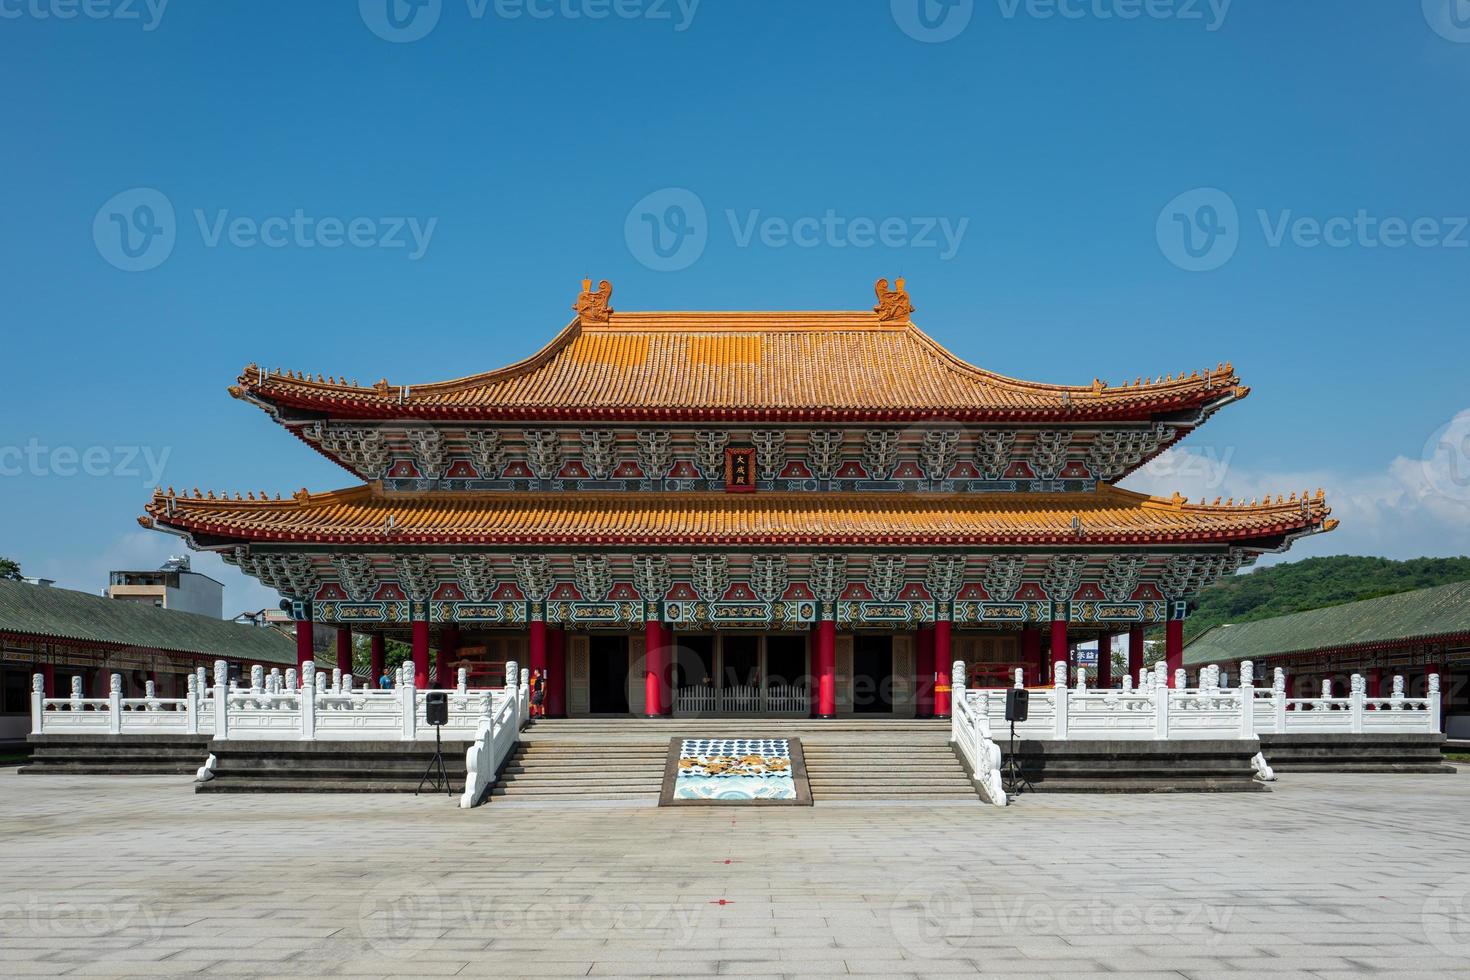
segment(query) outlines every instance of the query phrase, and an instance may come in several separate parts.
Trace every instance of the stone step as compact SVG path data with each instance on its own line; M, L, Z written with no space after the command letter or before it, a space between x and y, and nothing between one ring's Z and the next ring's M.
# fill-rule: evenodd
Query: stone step
M197 759L187 763L154 763L147 765L129 762L107 764L82 761L38 766L34 764L18 767L18 774L33 776L60 775L186 775L191 776L196 772L203 760Z
M414 793L418 784L417 777L411 780L354 780L274 779L213 780L195 784L195 792L203 793ZM450 778L452 796L457 799L464 787L463 781ZM449 796L442 789L436 793L426 784L422 792L426 795Z

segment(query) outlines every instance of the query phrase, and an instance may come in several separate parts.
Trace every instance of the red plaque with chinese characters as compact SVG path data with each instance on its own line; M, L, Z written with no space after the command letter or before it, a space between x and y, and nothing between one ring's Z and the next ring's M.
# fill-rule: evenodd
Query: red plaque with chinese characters
M725 453L725 491L731 493L754 492L756 488L755 480L756 452L754 448L746 447L728 447Z

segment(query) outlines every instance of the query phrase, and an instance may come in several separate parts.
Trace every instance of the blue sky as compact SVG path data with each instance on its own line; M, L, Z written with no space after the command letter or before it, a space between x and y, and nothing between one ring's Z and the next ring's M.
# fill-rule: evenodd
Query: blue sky
M1011 375L1058 382L1118 381L1233 362L1255 391L1130 486L1214 497L1326 487L1344 527L1291 553L1456 554L1470 552L1470 343L1469 127L1470 1L1347 3L1318 0L995 0L819 2L752 0L474 0L286 2L0 0L1 143L0 289L8 396L0 453L6 519L0 552L73 588L101 589L108 567L155 564L181 543L135 525L152 484L283 491L344 486L351 478L224 391L247 361L371 380L426 382L496 367L532 352L566 322L581 277L611 278L620 308L862 308L878 276L907 275L921 326L966 359ZM212 560L199 566L227 578L232 610L271 600Z

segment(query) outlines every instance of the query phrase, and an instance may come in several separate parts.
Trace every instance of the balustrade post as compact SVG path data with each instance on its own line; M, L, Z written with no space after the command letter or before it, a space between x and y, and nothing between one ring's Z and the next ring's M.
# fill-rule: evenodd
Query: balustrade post
M467 668L462 667L457 669L456 678L456 691L460 694L467 694Z
M1241 712L1240 737L1244 739L1252 739L1256 737L1254 721L1254 667L1251 661L1247 660L1240 663L1240 682L1239 687L1241 702Z
M1155 738L1161 740L1167 739L1169 735L1169 701L1171 693L1167 680L1167 667L1164 661L1159 661L1154 686L1155 712Z
M415 685L417 669L405 663L401 673L401 680L397 693L400 699L403 724L403 739L410 741L416 740L416 690Z
M1068 693L1066 685L1067 680L1068 664L1066 660L1057 660L1054 665L1054 686L1055 708L1054 739L1063 740L1068 737L1068 726L1067 705Z
M1441 704L1440 675L1436 673L1430 673L1427 678L1427 732L1438 734L1441 730Z
M520 730L520 715L522 707L518 702L518 689L519 667L516 661L511 660L506 663L506 672L505 695L511 702L512 709L508 714L509 722L513 726L514 732L518 734Z
M950 717L951 721L951 740L956 741L961 738L971 739L967 744L974 744L970 733L962 730L961 707L965 701L965 665L963 661L954 661L952 665L950 683L951 705Z
M319 691L319 681L325 682L326 674L318 676L314 661L309 660L301 667L302 685L300 695L300 735L303 740L315 740L315 724L316 702Z
M69 706L70 710L75 711L81 711L81 702L83 695L83 679L79 676L73 676L71 680L70 699L72 703Z
M1355 673L1350 676L1350 734L1362 734L1364 729L1365 701L1365 695L1366 687L1364 679L1361 675Z
M223 660L215 660L214 665L214 685L213 692L215 704L215 738L222 740L229 738L228 713L228 663Z
M41 735L44 709L45 685L45 677L40 673L35 673L33 677L33 684L31 696L31 706L32 734Z
M199 735L199 716L198 689L196 675L191 672L186 677L185 709L186 713L186 732L191 735Z
M122 674L113 672L110 677L109 700L109 732L113 734L120 734L122 722Z
M1273 708L1275 719L1275 734L1285 734L1287 721L1287 677L1283 668L1278 667L1274 669L1273 682Z

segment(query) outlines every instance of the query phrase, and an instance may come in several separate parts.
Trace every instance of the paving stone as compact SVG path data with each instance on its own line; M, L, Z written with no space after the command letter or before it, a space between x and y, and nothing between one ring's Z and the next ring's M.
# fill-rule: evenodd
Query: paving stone
M1021 796L1011 808L876 805L752 810L494 805L462 812L436 797L194 796L187 781L164 777L57 776L31 779L4 772L0 785L0 975L264 975L923 976L963 974L1185 976L1463 973L1470 921L1449 917L1470 891L1470 848L1458 817L1470 802L1470 776L1285 774L1271 793L1245 796Z

